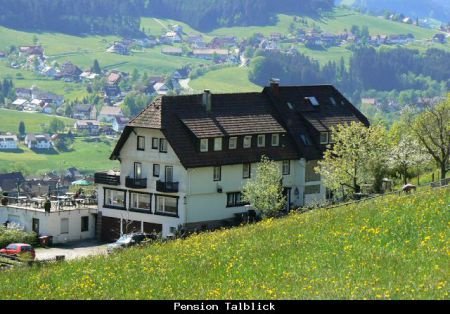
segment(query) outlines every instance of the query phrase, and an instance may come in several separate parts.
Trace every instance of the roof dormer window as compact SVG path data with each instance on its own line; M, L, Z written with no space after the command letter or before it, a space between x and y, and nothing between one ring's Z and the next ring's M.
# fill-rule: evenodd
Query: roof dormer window
M321 132L320 135L320 144L328 144L328 132Z
M263 135L258 135L257 140L257 146L260 147L265 147L265 137L267 136Z
M200 142L200 151L203 152L208 152L208 139L201 139Z
M250 148L251 146L252 136L245 136L244 139L243 144L243 148Z
M222 139L220 136L219 138L215 138L214 141L214 151L222 151Z

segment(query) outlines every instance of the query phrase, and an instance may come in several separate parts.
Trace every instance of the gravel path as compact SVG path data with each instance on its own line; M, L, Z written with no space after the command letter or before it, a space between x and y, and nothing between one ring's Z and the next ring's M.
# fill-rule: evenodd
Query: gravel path
M84 241L74 242L66 244L56 244L52 247L46 248L39 248L35 249L36 253L36 260L42 260L55 258L57 256L64 255L66 260L71 260L83 257L94 255L105 254L107 253L106 249L107 245L94 240L86 240Z

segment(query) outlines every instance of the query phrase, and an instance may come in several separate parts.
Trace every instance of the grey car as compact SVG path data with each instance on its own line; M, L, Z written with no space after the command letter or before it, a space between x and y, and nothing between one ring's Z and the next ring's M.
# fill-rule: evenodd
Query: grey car
M125 234L120 237L116 242L112 243L107 246L107 252L110 253L121 249L139 244L145 241L154 240L158 237L157 236L152 234L142 233L133 233L129 234Z

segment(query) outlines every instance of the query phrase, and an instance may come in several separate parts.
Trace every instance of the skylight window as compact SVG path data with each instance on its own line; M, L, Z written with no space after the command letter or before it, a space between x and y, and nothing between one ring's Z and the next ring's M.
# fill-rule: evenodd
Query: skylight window
M308 96L310 97L305 97L305 100L309 101L313 106L319 106L319 103L316 97L312 96Z
M337 105L337 104L334 98L335 97L329 97L330 101L334 107L335 106Z
M303 142L306 146L308 146L312 144L310 139L308 135L304 134L300 134L300 136Z

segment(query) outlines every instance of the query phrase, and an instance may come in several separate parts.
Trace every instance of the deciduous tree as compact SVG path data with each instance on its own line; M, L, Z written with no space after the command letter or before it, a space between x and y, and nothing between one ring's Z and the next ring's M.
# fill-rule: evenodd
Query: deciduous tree
M263 156L260 163L258 165L256 171L256 175L254 179L250 179L245 185L243 189L243 200L250 203L254 208L258 209L263 217L268 217L276 215L285 205L286 201L285 197L283 196L282 178L280 167L276 163L265 156Z

